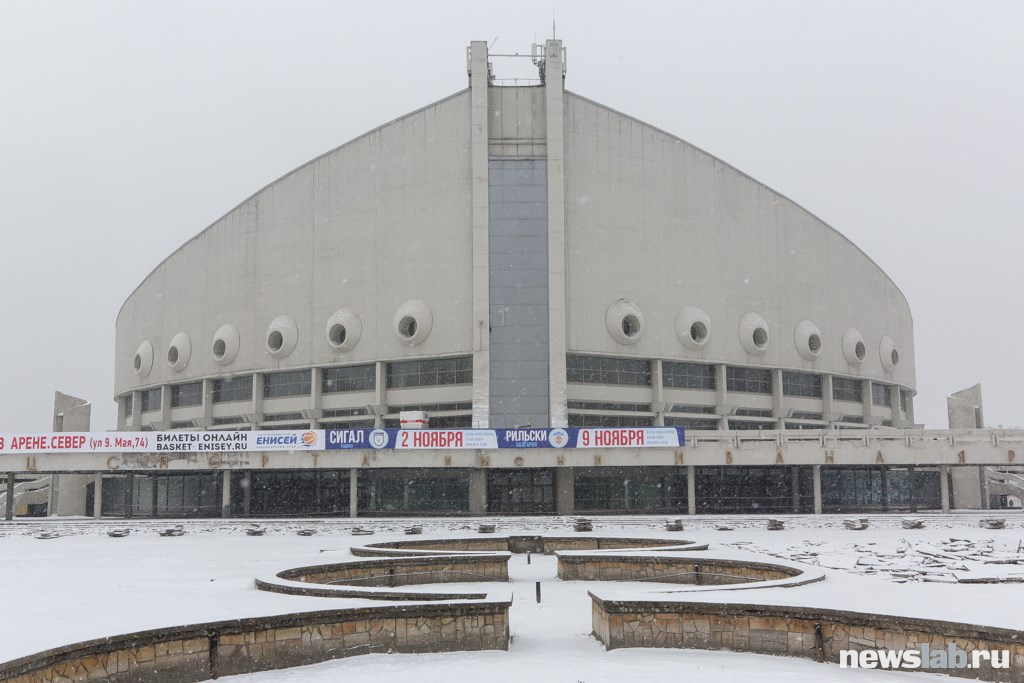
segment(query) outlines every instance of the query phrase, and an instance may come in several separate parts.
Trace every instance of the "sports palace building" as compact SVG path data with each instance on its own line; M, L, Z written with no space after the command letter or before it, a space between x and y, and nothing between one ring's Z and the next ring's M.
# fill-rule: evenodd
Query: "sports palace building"
M292 450L224 455L101 456L94 472L79 475L85 512L142 516L405 515L794 512L989 507L990 493L984 467L1014 463L1014 445L987 432L926 431L914 426L915 363L912 312L898 286L857 246L795 202L676 136L565 90L565 52L560 40L534 47L537 82L505 85L494 76L486 42L473 42L467 51L468 88L377 128L311 161L260 190L164 259L124 302L116 321L115 384L119 431L310 430L309 439L364 439L369 430L429 425L425 449ZM576 441L568 448L459 448L464 430L496 430L501 438L548 439L554 429ZM644 448L644 436L678 434L680 443Z

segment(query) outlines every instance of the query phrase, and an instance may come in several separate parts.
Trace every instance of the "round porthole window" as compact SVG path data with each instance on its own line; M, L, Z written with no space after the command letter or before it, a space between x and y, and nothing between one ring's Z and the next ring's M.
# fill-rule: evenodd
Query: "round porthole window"
M856 328L849 328L843 333L842 344L843 354L848 364L853 365L860 365L864 360L866 356L866 348L863 337Z
M700 308L692 306L682 308L677 316L676 323L676 334L682 344L689 349L698 350L703 349L709 339L710 321L708 315Z
M892 340L889 336L883 336L880 342L879 350L880 360L884 369L889 372L893 371L898 367L900 360L900 356L897 348Z
M395 314L393 321L393 327L396 334L404 344L412 346L422 343L428 336L432 327L432 314L426 303L420 300L410 300L401 305Z
M133 357L132 363L134 372L140 377L147 377L152 370L154 358L154 350L151 342L146 340L141 343Z
M228 365L234 361L239 350L240 344L239 335L237 330L232 324L225 324L216 331L211 348L212 355L217 363L223 365Z
M266 337L266 346L271 355L277 358L282 358L291 354L296 346L298 332L296 323L290 316L282 315L274 319L268 327Z
M336 351L343 352L351 350L359 341L361 334L361 321L358 315L349 309L340 309L330 316L326 325L326 335L329 346Z
M644 332L644 316L640 308L634 303L625 299L619 299L610 306L606 313L606 326L611 337L620 344L632 344L638 341Z
M746 314L741 318L738 330L739 338L742 346L750 355L762 355L768 347L770 339L767 323L763 317L758 314L751 312Z
M798 354L806 360L814 360L820 355L822 344L820 330L814 323L808 320L804 320L797 324L794 334L794 341Z
M191 353L191 344L189 336L183 332L178 332L172 339L168 347L167 354L167 363L175 372L179 372L185 369L189 362Z

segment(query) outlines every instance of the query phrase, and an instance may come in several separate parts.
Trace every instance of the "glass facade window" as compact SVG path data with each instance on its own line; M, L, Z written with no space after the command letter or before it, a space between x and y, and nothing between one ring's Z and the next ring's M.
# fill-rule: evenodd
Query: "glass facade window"
M255 471L250 474L251 481L249 486L250 508L249 514L256 516L348 515L349 505L349 475L347 470L301 470L297 471ZM247 513L243 504L247 497L242 476L232 476L232 516L243 516Z
M550 469L523 469L515 470L489 469L487 473L488 480L487 505L489 514L552 514L556 511L554 491L554 472Z
M872 404L878 406L891 407L892 403L892 389L891 385L880 384L872 383Z
M160 410L162 402L162 391L159 387L141 392L141 412L144 413Z
M791 416L793 419L816 420L823 420L823 414L819 412L799 411L794 411Z
M765 417L769 418L773 417L773 410L769 409L745 408L739 408L735 411L735 415L742 417Z
M322 418L342 417L363 416L369 414L365 406L360 408L333 409L323 410Z
M688 389L716 390L716 384L715 365L664 361L662 365L662 382L664 387Z
M863 395L862 390L863 384L862 380L839 377L833 377L833 399L842 401L859 402L863 401Z
M686 513L687 507L686 493L687 489L686 474L670 468L610 468L597 470L586 468L579 468L574 477L574 499L576 512L626 513L630 512L663 513Z
M911 391L900 390L900 396L901 408L904 414L907 414L909 411L909 407L912 397Z
M783 394L789 396L820 398L822 397L822 384L821 375L812 373L793 372L785 371L782 374L783 388Z
M595 401L585 401L571 400L567 402L568 409L591 410L629 411L634 412L651 412L651 404L619 403Z
M311 392L311 373L307 370L281 372L264 374L263 398L274 398L294 396L308 396Z
M263 421L268 422L299 421L303 420L302 412L285 412L283 413L273 413L264 415Z
M232 425L236 425L244 422L243 416L238 415L238 416L214 417L211 423L215 426Z
M715 414L715 406L705 406L685 404L672 404L670 412L694 413Z
M461 357L393 362L386 365L386 388L404 388L472 384L472 356L461 356Z
M773 386L772 369L727 366L726 373L727 390L731 392L766 394L771 394Z
M810 467L777 466L747 467L733 465L699 467L695 469L695 481L697 513L768 513L813 512L813 475Z
M252 375L247 375L238 377L217 379L213 381L212 394L212 403L219 403L237 401L250 401L252 398Z
M124 414L126 418L132 416L133 412L133 398L132 394L128 394L123 398L124 406Z
M437 412L465 410L472 410L472 402L456 402L454 403L411 404L403 405L395 405L387 407L387 413L399 413L405 411L416 411Z
M171 388L171 407L174 408L199 406L202 405L202 382L195 382L191 383L174 385Z
M450 513L466 512L469 508L469 473L460 473L456 476L436 474L426 471L407 472L399 471L388 471L367 476L360 476L357 486L359 509L379 513L412 511L417 512Z
M748 431L774 429L775 427L775 422L769 421L735 420L729 420L729 429L732 430L742 431L746 430Z
M567 368L567 382L574 383L643 386L651 386L651 369L649 360L626 358L616 358L570 354L566 356Z
M627 415L595 415L570 413L568 419L570 427L649 427L654 426L654 417Z
M718 430L720 422L717 418L706 418L686 417L666 416L664 420L665 427L683 427L687 429L700 430Z
M430 429L468 429L472 428L472 416L468 414L466 415L460 415L436 417L430 417Z
M940 472L919 470L912 473L905 469L871 467L823 467L821 473L823 510L827 512L902 509L913 507L920 509L941 509Z
M370 391L376 389L376 368L374 364L326 368L322 372L321 386L323 394L357 391Z
M339 429L343 430L358 429L373 429L375 426L375 421L372 419L363 419L363 420L320 422L320 429Z

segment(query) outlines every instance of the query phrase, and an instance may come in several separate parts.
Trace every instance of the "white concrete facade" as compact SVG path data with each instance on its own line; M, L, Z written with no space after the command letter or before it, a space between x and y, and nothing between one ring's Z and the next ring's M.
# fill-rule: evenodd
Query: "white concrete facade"
M508 427L492 418L490 336L493 317L488 209L498 191L506 201L522 188L488 185L488 160L537 160L545 169L547 312L549 331L547 410L514 416L522 424L679 424L696 428L744 428L913 426L914 331L908 303L890 278L846 238L787 198L681 139L564 90L564 47L552 39L539 51L543 82L537 86L496 87L485 42L473 42L466 57L471 87L338 147L262 189L165 259L126 300L116 320L115 385L122 428L381 426L401 406L423 406L451 426ZM470 358L471 375L454 383L388 387L389 363L408 359ZM566 365L575 355L647 362L651 379L645 383L573 382ZM324 369L368 365L376 383L350 392L325 391ZM309 390L302 395L264 396L265 374L288 370L308 373ZM679 369L671 363L705 365L714 385L685 387L662 380ZM219 379L251 376L250 399L217 401ZM743 367L770 373L757 391L729 389ZM200 382L202 400L172 407L172 386ZM786 388L794 371L818 383L815 396L793 394ZM142 412L143 392L159 392L159 407ZM883 387L888 405L872 400L875 385ZM340 320L345 328L343 343L330 337ZM415 320L415 334L403 336L403 320ZM701 340L690 337L694 324L703 325ZM847 395L832 390L843 381Z

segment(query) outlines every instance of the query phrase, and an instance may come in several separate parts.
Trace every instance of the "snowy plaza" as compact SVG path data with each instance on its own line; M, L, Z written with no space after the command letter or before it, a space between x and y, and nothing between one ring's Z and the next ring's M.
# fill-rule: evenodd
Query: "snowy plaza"
M420 654L365 654L303 667L220 678L247 682L324 681L356 676L376 681L405 680L413 672L424 680L493 680L617 681L627 676L650 680L717 680L725 678L773 681L798 676L807 681L901 680L910 673L843 669L835 664L720 650L626 648L608 651L593 635L589 591L618 598L693 599L766 605L804 606L962 623L1020 631L1024 625L1019 598L1024 580L1024 518L1011 514L1004 529L980 528L981 514L919 515L923 528L905 529L900 515L870 515L866 530L848 530L838 516L782 516L783 530L768 531L764 517L686 517L683 531L666 532L664 517L593 517L593 532L575 532L569 518L389 519L260 521L261 536L249 536L254 527L246 520L183 522L181 536L165 538L157 533L175 525L164 521L95 522L82 520L14 523L0 528L0 550L7 559L1 568L3 585L19 587L8 599L8 622L19 626L0 643L0 660L7 661L76 642L177 625L308 611L381 606L382 600L285 595L256 590L255 580L292 568L352 561L351 547L407 541L411 523L423 528L415 540L481 538L479 524L496 524L494 537L517 534L692 542L709 548L684 553L692 561L723 559L781 563L824 578L807 585L693 592L693 587L658 581L564 581L557 579L554 555L512 553L508 566L509 582L445 583L446 592L487 593L487 599L511 599L508 649ZM389 590L437 590L438 584ZM108 532L127 529L127 537L111 538ZM624 555L644 555L654 551L626 551ZM353 535L353 530L373 531L373 535Z

